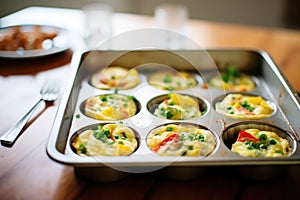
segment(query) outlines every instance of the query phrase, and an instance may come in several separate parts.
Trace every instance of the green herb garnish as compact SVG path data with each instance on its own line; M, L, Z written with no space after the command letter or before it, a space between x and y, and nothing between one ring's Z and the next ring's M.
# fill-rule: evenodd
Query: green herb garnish
M165 116L167 119L171 119L173 116L172 112L168 110L165 112Z
M205 139L203 135L202 134L198 134L197 137L197 139L203 142L204 142Z
M262 134L259 136L259 140L262 141L266 141L267 139L267 135L266 134Z
M87 152L87 150L84 144L81 143L79 146L79 149L82 154L86 154Z
M251 112L255 109L254 108L253 109L247 101L245 101L241 103L241 106L245 108Z
M228 66L223 74L222 72L222 80L227 83L228 82L234 80L236 78L240 77L240 74L237 69L231 66L229 66L229 68Z
M275 150L275 153L283 154L285 153L281 150Z
M119 139L119 136L115 135L114 137L115 139Z
M193 150L193 146L191 145L187 147L189 151L190 150Z
M105 96L100 96L100 100L104 102L107 102L107 97Z
M134 96L128 96L128 100L133 101L135 101L136 100Z
M271 145L275 145L277 143L276 140L272 139L270 139L269 144Z
M166 127L166 131L173 131L174 130L173 127Z
M163 81L164 83L168 83L172 82L172 77L168 74L164 77Z
M106 134L105 134L102 126L99 126L98 129L93 131L93 136L98 140L102 140L100 141L106 142L108 138Z
M105 130L103 131L107 138L111 137L110 136L110 131L109 130Z

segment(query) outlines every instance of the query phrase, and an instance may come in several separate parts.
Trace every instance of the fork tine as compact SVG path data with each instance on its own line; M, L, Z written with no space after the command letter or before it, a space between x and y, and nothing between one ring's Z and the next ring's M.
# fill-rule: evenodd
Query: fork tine
M49 87L48 88L49 82L47 81L43 84L42 88L40 92L41 94L45 94Z
M54 99L58 97L60 88L60 84L57 84L60 82L53 80L51 81L47 81L42 88L40 92L41 95L44 100L49 100Z

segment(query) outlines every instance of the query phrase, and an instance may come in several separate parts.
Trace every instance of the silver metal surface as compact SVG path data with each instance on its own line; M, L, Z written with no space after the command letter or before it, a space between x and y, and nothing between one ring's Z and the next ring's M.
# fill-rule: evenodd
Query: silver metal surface
M300 111L299 98L284 77L267 53L258 51L238 50L224 50L199 50L165 51L161 50L131 51L95 51L74 55L72 62L72 66L74 70L61 102L47 146L48 155L58 162L78 167L95 167L99 166L128 167L140 167L179 166L218 166L281 165L300 164L300 154L299 145L300 127L299 123ZM80 129L90 125L106 122L92 119L84 115L80 109L80 104L87 98L95 95L113 93L114 91L96 89L89 84L90 76L100 69L109 66L117 65L128 68L136 68L140 73L142 83L135 88L128 90L121 90L117 93L128 95L132 95L141 103L141 108L138 114L128 119L121 120L121 122L133 128L139 134L140 142L138 149L129 157L81 157L74 153L70 144L72 136ZM229 64L234 66L242 72L252 75L257 87L247 93L260 96L273 102L277 107L276 112L273 116L257 121L276 125L287 132L293 142L293 154L288 157L278 158L245 158L232 153L224 143L222 135L223 131L228 125L243 121L233 119L223 116L215 111L214 106L215 99L227 93L219 89L211 87L207 89L202 87L211 77L217 74ZM181 121L164 120L153 116L147 108L148 102L154 98L168 93L168 91L161 90L150 86L147 82L147 77L155 71L166 67L171 67L177 70L189 71L196 76L198 83L196 87L186 90L174 91L179 93L195 96L204 100L207 105L207 113L199 118L183 121L199 124L211 130L216 136L216 149L208 156L204 158L194 157L190 158L184 157L176 157L158 156L149 149L146 144L146 137L150 130L162 124Z

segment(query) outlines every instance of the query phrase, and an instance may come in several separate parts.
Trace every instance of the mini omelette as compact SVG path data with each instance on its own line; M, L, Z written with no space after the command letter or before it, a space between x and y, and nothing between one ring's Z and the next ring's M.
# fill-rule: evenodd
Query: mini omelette
M264 131L257 129L247 129L239 132L238 140L232 145L231 151L245 157L281 157L290 155L291 149L288 140L284 139L279 136L274 132L268 131Z
M274 107L272 103L263 99L262 97L258 96L249 96L241 94L229 94L221 101L216 103L215 107L217 112L231 118L240 119L260 119L269 117L273 115L274 111Z
M223 89L227 91L234 91L243 92L251 90L253 90L256 86L254 82L251 78L251 77L245 74L239 73L236 68L230 67L229 67L225 70L226 71L221 73L221 76L216 76L209 80L209 85L216 87L220 89Z
M156 116L164 119L177 120L181 120L195 118L201 116L202 114L200 110L198 102L190 96L186 96L172 93L168 95L169 98L165 100L158 105L157 109L155 109L154 114Z
M128 89L132 88L136 86L141 82L137 70L133 69L128 70L120 67L116 67L111 66L101 70L93 75L91 79L91 85L92 85L97 88L102 89L116 89L114 88L121 89Z
M156 128L150 132L147 138L147 144L150 149L154 152L162 156L206 156L210 154L215 148L216 144L213 134L208 130L199 127L195 125L185 125L170 124Z
M119 120L128 118L135 115L137 111L137 106L135 102L135 98L133 96L129 96L118 94L108 94L104 95L101 95L88 98L84 103L84 111L86 115L92 118L100 120Z
M133 153L136 149L138 145L138 142L136 138L133 130L127 126L120 124L106 124L102 126L100 125L95 129L88 129L77 135L72 143L72 147L76 150L76 153L80 155L93 156L127 156Z
M197 85L197 82L195 78L189 74L185 72L161 71L162 72L155 73L149 77L149 84L157 88L165 90L182 90L187 89L193 87Z

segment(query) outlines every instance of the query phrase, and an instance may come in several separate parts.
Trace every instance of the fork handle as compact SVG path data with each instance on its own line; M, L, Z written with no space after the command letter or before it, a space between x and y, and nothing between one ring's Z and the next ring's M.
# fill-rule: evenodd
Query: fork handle
M31 108L22 118L13 125L11 129L7 131L4 135L2 135L0 139L1 141L7 144L13 144L17 138L28 121L35 110L37 106L42 100L42 98L40 98Z

